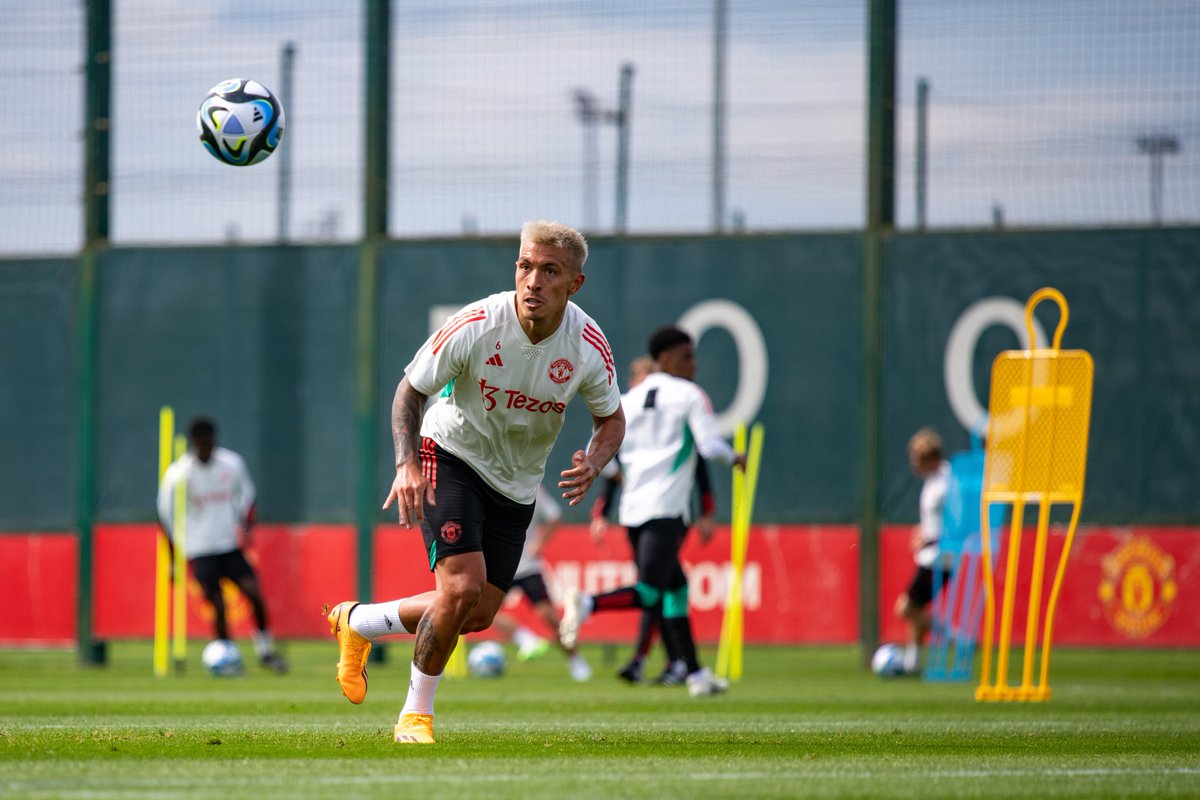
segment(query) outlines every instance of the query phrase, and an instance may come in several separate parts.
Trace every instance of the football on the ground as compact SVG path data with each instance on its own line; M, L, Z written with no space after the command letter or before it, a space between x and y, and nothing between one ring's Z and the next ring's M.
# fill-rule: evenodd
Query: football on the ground
M468 655L468 668L473 676L483 678L498 678L504 674L506 667L506 658L503 647L498 643L490 640L481 642L472 647Z
M889 643L880 646L873 655L871 667L873 672L881 677L898 677L904 673L904 666L903 659L904 655L903 648L898 645Z
M281 104L271 91L257 81L234 78L222 82L211 89L201 104L196 119L200 140L209 153L221 162L236 166L247 166L261 162L270 156L280 143L285 124L285 115Z
M235 643L229 640L218 639L210 642L205 647L202 654L202 661L205 671L216 677L232 677L241 675L245 669L241 654Z

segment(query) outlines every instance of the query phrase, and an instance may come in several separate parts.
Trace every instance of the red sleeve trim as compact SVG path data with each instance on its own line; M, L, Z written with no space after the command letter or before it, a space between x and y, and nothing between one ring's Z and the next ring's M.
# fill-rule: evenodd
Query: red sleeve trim
M588 323L584 328L582 338L591 345L600 353L608 375L608 382L611 386L615 380L615 367L611 349L607 341L601 332Z
M431 349L436 355L453 334L470 323L486 319L486 311L481 308L475 308L463 312L451 318L435 335Z

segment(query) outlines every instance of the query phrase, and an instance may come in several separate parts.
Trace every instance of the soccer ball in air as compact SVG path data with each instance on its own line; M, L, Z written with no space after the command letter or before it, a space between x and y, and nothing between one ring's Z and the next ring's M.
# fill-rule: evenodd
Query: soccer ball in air
M468 668L473 676L481 678L498 678L504 674L506 667L506 657L502 646L494 641L484 641L472 647L468 655Z
M244 670L244 664L240 653L235 643L229 640L220 639L209 642L204 649L202 655L202 661L205 671L216 677L232 677L241 675Z
M871 666L874 673L879 676L886 678L897 677L904 674L904 655L903 648L895 644L888 643L880 646L873 655Z
M196 119L200 140L209 153L221 162L236 166L247 166L261 162L270 156L279 145L285 126L285 115L281 104L271 91L257 81L234 78L222 82L212 88L201 104Z

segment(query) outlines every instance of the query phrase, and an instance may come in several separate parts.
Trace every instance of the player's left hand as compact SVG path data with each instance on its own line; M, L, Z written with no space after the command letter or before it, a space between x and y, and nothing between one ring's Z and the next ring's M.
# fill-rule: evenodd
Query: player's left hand
M572 457L572 467L559 473L563 479L558 482L558 487L563 490L562 498L569 501L569 506L575 506L580 502L594 481L600 474L601 468L590 461L586 453L582 450L577 450Z
M700 542L706 544L711 540L715 531L715 518L711 515L703 515L698 518L696 522L696 527Z
M398 521L400 525L410 528L424 520L424 503L436 505L435 495L431 482L423 475L419 466L414 462L409 462L397 468L396 475L388 495L383 505L384 510L388 509L394 501L397 505Z

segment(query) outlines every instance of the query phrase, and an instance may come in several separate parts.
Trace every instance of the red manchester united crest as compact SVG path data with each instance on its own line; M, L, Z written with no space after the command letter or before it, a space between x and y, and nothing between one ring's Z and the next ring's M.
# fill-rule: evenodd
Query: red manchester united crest
M550 365L548 372L550 379L558 384L565 383L572 376L574 368L573 364L565 358L559 358Z
M440 533L440 538L448 544L453 544L459 539L462 533L461 525L455 521L448 521L443 524Z

